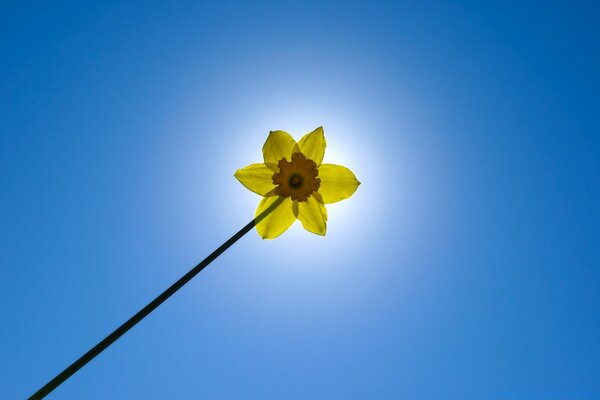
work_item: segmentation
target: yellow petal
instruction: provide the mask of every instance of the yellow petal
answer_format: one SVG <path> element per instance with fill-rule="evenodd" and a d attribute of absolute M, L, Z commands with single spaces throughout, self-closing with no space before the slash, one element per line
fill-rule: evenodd
<path fill-rule="evenodd" d="M 333 203 L 350 197 L 355 191 L 360 184 L 353 173 L 347 168 L 342 166 L 331 164 L 322 164 L 318 169 L 318 177 L 321 181 L 318 191 L 321 194 L 324 204 Z"/>
<path fill-rule="evenodd" d="M 320 193 L 318 192 L 311 193 L 319 203 L 324 204 L 324 202 Z M 329 220 L 328 219 L 328 216 L 326 207 L 324 205 L 322 208 L 323 214 L 325 221 Z M 296 215 L 297 217 L 297 213 L 296 211 Z"/>
<path fill-rule="evenodd" d="M 246 188 L 262 196 L 267 196 L 275 187 L 272 180 L 273 171 L 267 167 L 264 163 L 256 163 L 237 170 L 234 175 Z"/>
<path fill-rule="evenodd" d="M 299 148 L 300 152 L 306 156 L 307 158 L 313 160 L 319 166 L 322 162 L 326 145 L 323 128 L 320 127 L 305 135 L 298 143 Z"/>
<path fill-rule="evenodd" d="M 302 223 L 303 227 L 307 230 L 316 234 L 325 235 L 326 231 L 326 223 L 324 205 L 318 202 L 318 201 L 314 196 L 310 196 L 306 201 L 298 202 L 298 218 Z"/>
<path fill-rule="evenodd" d="M 284 199 L 283 199 L 278 196 L 271 196 L 262 199 L 257 208 L 255 215 L 257 217 L 265 210 L 271 206 L 276 202 L 281 202 L 273 210 L 260 221 L 257 223 L 256 228 L 260 236 L 264 239 L 273 239 L 280 235 L 289 228 L 296 219 L 292 211 L 292 201 L 289 197 Z"/>
<path fill-rule="evenodd" d="M 263 147 L 264 162 L 271 168 L 276 166 L 280 159 L 286 158 L 289 161 L 291 161 L 291 156 L 296 143 L 290 134 L 284 131 L 271 131 Z"/>

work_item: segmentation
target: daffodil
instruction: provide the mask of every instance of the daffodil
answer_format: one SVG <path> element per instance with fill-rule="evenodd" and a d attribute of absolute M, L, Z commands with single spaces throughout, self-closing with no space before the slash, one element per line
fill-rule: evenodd
<path fill-rule="evenodd" d="M 298 143 L 285 131 L 271 131 L 263 147 L 264 162 L 253 164 L 236 171 L 235 176 L 244 186 L 263 197 L 257 209 L 255 218 L 154 299 L 87 352 L 33 394 L 30 399 L 42 399 L 141 321 L 186 284 L 220 255 L 256 226 L 258 233 L 265 239 L 272 239 L 280 235 L 291 226 L 297 218 L 301 221 L 305 229 L 320 235 L 325 235 L 326 231 L 327 211 L 324 204 L 333 203 L 350 197 L 360 184 L 353 173 L 345 167 L 331 164 L 322 164 L 326 143 L 322 126 L 305 135 Z"/>
<path fill-rule="evenodd" d="M 326 235 L 327 210 L 325 204 L 334 203 L 350 197 L 361 183 L 348 168 L 338 165 L 322 163 L 326 145 L 323 128 L 319 127 L 296 142 L 290 134 L 284 131 L 271 131 L 262 149 L 265 162 L 252 164 L 235 172 L 235 177 L 247 188 L 263 197 L 256 210 L 256 226 L 257 231 L 263 239 L 273 239 L 280 235 L 290 227 L 297 218 L 306 230 L 319 235 Z M 272 210 L 265 216 L 264 211 L 268 209 Z"/>

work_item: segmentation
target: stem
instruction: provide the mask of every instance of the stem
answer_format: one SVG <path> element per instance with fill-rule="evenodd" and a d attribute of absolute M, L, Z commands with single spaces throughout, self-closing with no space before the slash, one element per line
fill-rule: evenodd
<path fill-rule="evenodd" d="M 202 261 L 183 276 L 162 293 L 101 341 L 31 396 L 28 400 L 35 400 L 43 398 L 118 339 L 159 306 L 187 283 L 214 260 L 261 221 L 277 207 L 282 202 L 283 198 L 278 198 L 275 202 Z"/>

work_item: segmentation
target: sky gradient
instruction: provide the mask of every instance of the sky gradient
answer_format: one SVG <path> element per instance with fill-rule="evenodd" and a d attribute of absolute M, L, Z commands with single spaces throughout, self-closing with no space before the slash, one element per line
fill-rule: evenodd
<path fill-rule="evenodd" d="M 285 129 L 297 139 L 322 124 L 328 143 L 324 161 L 348 166 L 362 183 L 351 199 L 330 206 L 327 237 L 306 233 L 298 222 L 278 239 L 264 242 L 253 230 L 172 298 L 48 397 L 54 399 L 283 399 L 596 399 L 600 397 L 600 63 L 600 7 L 597 2 L 371 2 L 292 3 L 106 2 L 2 3 L 0 15 L 0 399 L 28 397 L 252 219 L 259 199 L 232 176 L 236 169 L 261 160 L 261 148 L 270 130 Z"/>

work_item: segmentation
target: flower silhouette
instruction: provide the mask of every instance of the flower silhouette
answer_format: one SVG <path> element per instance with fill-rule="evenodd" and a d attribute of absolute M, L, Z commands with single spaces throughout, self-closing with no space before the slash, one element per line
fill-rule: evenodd
<path fill-rule="evenodd" d="M 297 143 L 289 133 L 282 131 L 271 131 L 263 147 L 264 162 L 252 164 L 235 172 L 234 176 L 247 188 L 263 197 L 256 210 L 256 216 L 260 215 L 263 211 L 279 202 L 271 212 L 257 223 L 256 228 L 263 239 L 273 239 L 280 235 L 290 227 L 296 219 L 300 220 L 305 229 L 315 234 L 326 235 L 327 212 L 325 204 L 333 203 L 350 197 L 360 184 L 353 173 L 347 168 L 342 166 L 322 163 L 326 145 L 323 128 L 319 127 L 306 135 Z"/>

